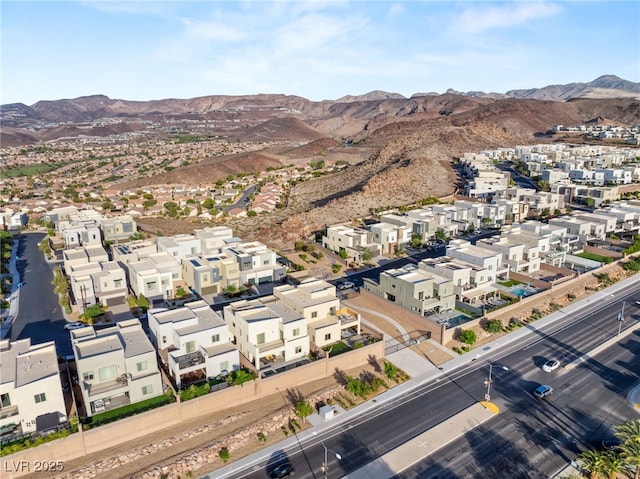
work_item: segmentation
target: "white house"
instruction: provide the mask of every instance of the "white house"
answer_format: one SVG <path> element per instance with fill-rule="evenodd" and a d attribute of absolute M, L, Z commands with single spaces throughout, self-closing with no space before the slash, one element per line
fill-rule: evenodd
<path fill-rule="evenodd" d="M 233 336 L 238 350 L 259 370 L 273 360 L 287 362 L 303 358 L 309 354 L 309 339 L 307 331 L 307 321 L 303 315 L 288 307 L 273 296 L 269 296 L 258 299 L 236 301 L 224 307 L 224 318 Z"/>
<path fill-rule="evenodd" d="M 133 319 L 118 322 L 112 327 L 96 330 L 92 326 L 71 331 L 71 338 L 73 353 L 75 357 L 81 393 L 87 416 L 131 404 L 163 394 L 162 382 L 156 359 L 156 352 L 137 319 Z"/>
<path fill-rule="evenodd" d="M 66 408 L 62 388 L 55 345 L 53 341 L 32 346 L 30 337 L 13 342 L 8 339 L 0 339 L 0 365 L 2 374 L 0 374 L 0 429 L 3 437 L 50 430 L 67 421 Z"/>
<path fill-rule="evenodd" d="M 239 352 L 231 342 L 232 337 L 227 324 L 206 302 L 200 300 L 191 302 L 180 308 L 155 312 L 149 309 L 148 318 L 151 339 L 169 370 L 177 386 L 181 387 L 186 384 L 225 374 L 240 367 Z"/>
<path fill-rule="evenodd" d="M 295 287 L 291 285 L 283 285 L 273 288 L 273 295 L 294 310 L 302 315 L 307 321 L 310 339 L 317 347 L 323 347 L 338 342 L 349 329 L 355 334 L 360 334 L 360 314 L 346 307 L 341 307 L 339 299 L 336 295 L 336 287 L 326 281 L 314 278 L 307 278 Z"/>

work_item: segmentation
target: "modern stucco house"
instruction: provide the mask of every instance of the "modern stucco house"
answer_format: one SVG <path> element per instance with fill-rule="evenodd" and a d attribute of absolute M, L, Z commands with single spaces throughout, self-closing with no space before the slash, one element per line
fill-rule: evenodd
<path fill-rule="evenodd" d="M 163 394 L 162 381 L 156 358 L 156 352 L 137 318 L 118 322 L 110 328 L 98 329 L 87 327 L 71 331 L 72 348 L 75 359 L 82 398 L 87 417 L 101 412 L 134 403 Z"/>
<path fill-rule="evenodd" d="M 0 429 L 3 437 L 53 429 L 68 420 L 62 388 L 55 345 L 54 341 L 33 345 L 28 337 L 27 338 L 13 342 L 8 339 L 0 339 Z"/>

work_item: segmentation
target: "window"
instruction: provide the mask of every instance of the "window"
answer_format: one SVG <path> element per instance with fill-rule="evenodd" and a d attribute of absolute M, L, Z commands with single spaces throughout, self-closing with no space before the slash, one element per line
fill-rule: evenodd
<path fill-rule="evenodd" d="M 295 328 L 292 332 L 292 335 L 295 336 L 299 336 L 300 334 L 300 330 L 299 328 Z"/>
<path fill-rule="evenodd" d="M 100 381 L 104 381 L 115 378 L 116 376 L 116 369 L 117 369 L 115 365 L 111 366 L 110 366 L 99 369 L 99 379 Z"/>
<path fill-rule="evenodd" d="M 257 340 L 256 342 L 258 345 L 266 343 L 265 342 L 265 333 L 259 333 L 257 336 Z"/>
<path fill-rule="evenodd" d="M 212 343 L 215 343 L 220 341 L 220 336 L 219 334 L 215 334 L 213 335 L 212 336 L 212 340 L 211 338 Z"/>
<path fill-rule="evenodd" d="M 86 381 L 92 381 L 94 378 L 94 373 L 93 371 L 90 371 L 83 373 L 83 380 Z"/>
<path fill-rule="evenodd" d="M 326 333 L 324 337 L 325 341 L 327 341 L 331 339 L 331 335 L 329 332 L 327 335 Z"/>
<path fill-rule="evenodd" d="M 424 298 L 424 291 L 423 293 L 422 291 L 418 293 L 418 300 L 423 300 Z"/>
<path fill-rule="evenodd" d="M 141 361 L 136 364 L 136 368 L 138 372 L 144 371 L 147 370 L 147 361 Z"/>
<path fill-rule="evenodd" d="M 295 349 L 295 353 L 297 354 L 302 353 L 302 348 L 301 346 L 297 346 Z"/>
<path fill-rule="evenodd" d="M 39 403 L 47 401 L 46 400 L 46 394 L 44 393 L 39 393 L 41 394 L 36 394 L 34 397 L 35 403 Z"/>
<path fill-rule="evenodd" d="M 7 407 L 11 405 L 10 398 L 8 393 L 4 393 L 0 395 L 0 408 L 3 407 Z"/>
<path fill-rule="evenodd" d="M 220 361 L 219 367 L 220 371 L 228 371 L 229 367 L 229 362 L 227 361 L 222 361 L 221 363 Z"/>
<path fill-rule="evenodd" d="M 148 395 L 153 393 L 153 387 L 152 385 L 142 386 L 142 395 Z"/>
<path fill-rule="evenodd" d="M 195 345 L 195 341 L 189 341 L 185 344 L 185 348 L 187 353 L 191 353 L 195 351 L 196 346 Z"/>
<path fill-rule="evenodd" d="M 122 287 L 122 281 L 121 279 L 118 279 L 114 280 L 114 286 L 115 288 L 119 288 Z"/>
<path fill-rule="evenodd" d="M 317 318 L 318 314 L 317 311 L 313 311 L 311 314 L 311 317 L 312 319 Z"/>
<path fill-rule="evenodd" d="M 167 338 L 166 336 L 162 336 L 162 344 L 165 344 L 167 342 Z"/>
<path fill-rule="evenodd" d="M 157 285 L 158 284 L 154 281 L 150 282 L 148 282 L 146 283 L 146 287 L 147 291 L 152 291 L 156 289 Z"/>

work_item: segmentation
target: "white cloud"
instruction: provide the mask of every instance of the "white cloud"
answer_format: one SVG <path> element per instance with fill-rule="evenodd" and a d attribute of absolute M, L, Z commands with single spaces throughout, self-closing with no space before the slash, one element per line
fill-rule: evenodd
<path fill-rule="evenodd" d="M 245 32 L 228 24 L 217 21 L 202 21 L 185 18 L 181 20 L 185 29 L 184 35 L 189 39 L 205 41 L 222 41 L 226 42 L 242 40 L 248 36 Z"/>
<path fill-rule="evenodd" d="M 402 4 L 396 3 L 394 3 L 390 5 L 388 12 L 391 16 L 395 16 L 403 13 L 406 11 L 406 7 Z"/>
<path fill-rule="evenodd" d="M 362 34 L 367 25 L 367 20 L 363 17 L 351 17 L 347 18 L 317 14 L 309 14 L 298 18 L 288 24 L 280 26 L 274 33 L 276 41 L 276 48 L 282 53 L 288 54 L 292 52 L 306 52 L 316 55 L 320 53 L 317 49 L 341 42 L 353 42 Z"/>
<path fill-rule="evenodd" d="M 464 11 L 454 19 L 450 29 L 455 33 L 469 33 L 474 34 L 496 29 L 513 28 L 541 18 L 551 17 L 562 12 L 562 8 L 557 4 L 541 2 L 519 2 L 499 6 L 475 7 Z"/>

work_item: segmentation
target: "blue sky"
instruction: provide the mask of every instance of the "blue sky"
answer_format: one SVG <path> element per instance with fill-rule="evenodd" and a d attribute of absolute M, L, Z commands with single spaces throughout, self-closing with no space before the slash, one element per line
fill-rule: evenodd
<path fill-rule="evenodd" d="M 403 94 L 475 90 L 502 92 L 509 90 L 592 80 L 605 73 L 640 83 L 640 1 L 489 2 L 419 1 L 187 1 L 177 2 L 57 1 L 1 0 L 1 37 L 2 41 L 0 103 L 26 103 L 96 94 L 130 100 L 269 93 L 298 95 L 315 101 L 381 90 Z"/>

